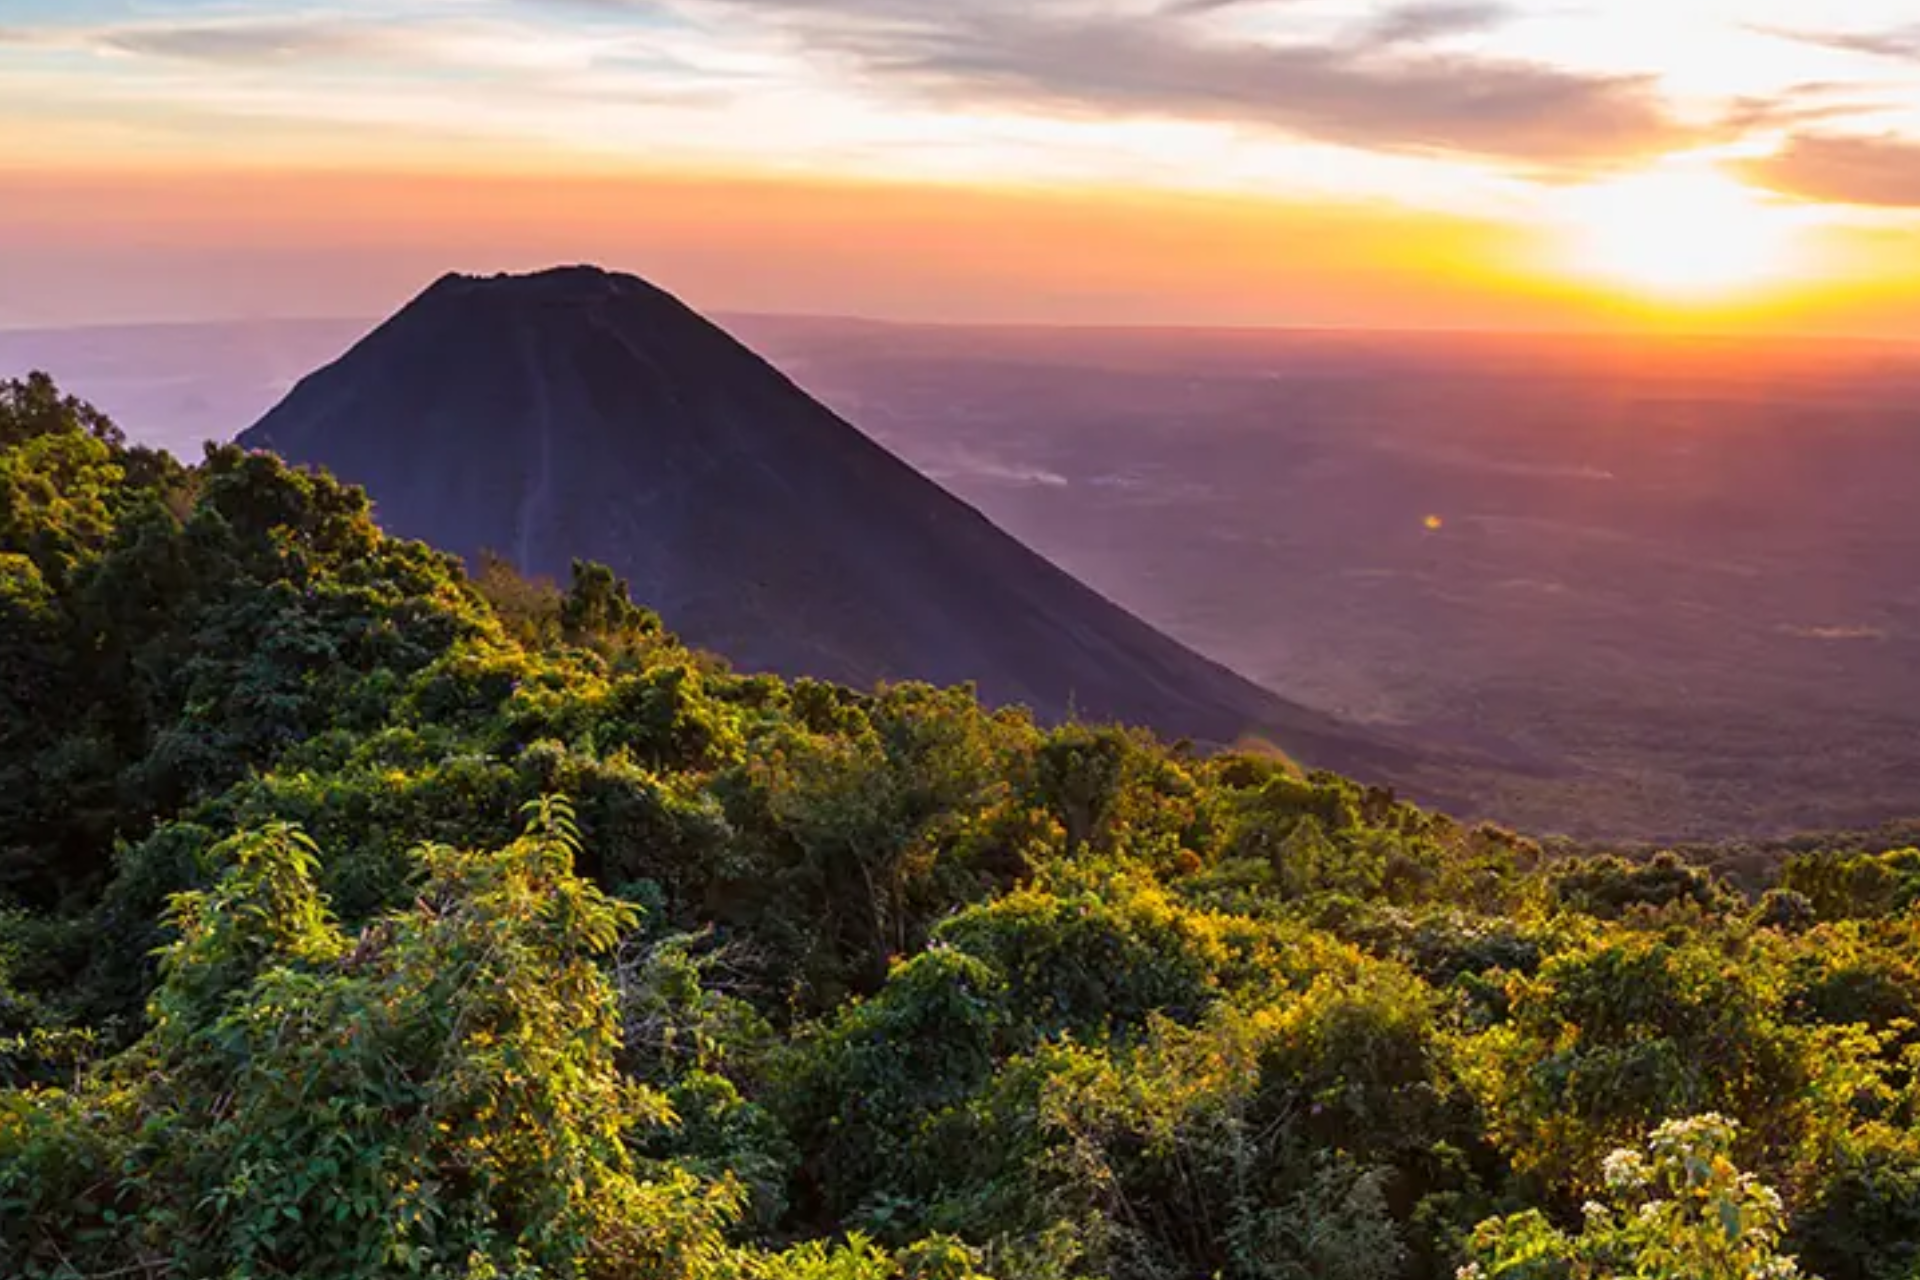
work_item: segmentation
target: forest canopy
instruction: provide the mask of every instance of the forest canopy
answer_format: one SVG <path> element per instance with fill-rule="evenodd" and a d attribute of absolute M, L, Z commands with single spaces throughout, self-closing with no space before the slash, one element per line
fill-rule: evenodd
<path fill-rule="evenodd" d="M 497 1277 L 998 1280 L 1411 1280 L 1428 1277 L 1906 1280 L 1919 1268 L 1920 851 L 1870 839 L 1809 844 L 1735 883 L 1696 857 L 1591 852 L 1453 820 L 1266 751 L 1205 754 L 1118 726 L 1039 723 L 956 690 L 905 684 L 864 691 L 743 673 L 686 646 L 605 567 L 581 563 L 563 586 L 384 536 L 362 491 L 228 445 L 190 467 L 129 444 L 106 418 L 37 375 L 0 389 L 0 1272 L 23 1277 Z"/>

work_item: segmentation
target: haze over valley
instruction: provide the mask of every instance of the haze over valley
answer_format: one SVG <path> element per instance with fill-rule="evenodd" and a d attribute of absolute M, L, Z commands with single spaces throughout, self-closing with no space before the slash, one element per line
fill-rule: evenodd
<path fill-rule="evenodd" d="M 1920 352 L 1896 345 L 1627 338 L 1361 334 L 870 330 L 772 324 L 759 328 L 761 344 L 831 404 L 1069 569 L 1191 645 L 1287 695 L 1347 717 L 1443 738 L 1501 741 L 1552 765 L 1555 778 L 1519 780 L 1484 807 L 1509 821 L 1588 834 L 1721 834 L 1872 821 L 1916 811 L 1920 711 L 1920 519 L 1910 495 L 1920 436 Z"/>

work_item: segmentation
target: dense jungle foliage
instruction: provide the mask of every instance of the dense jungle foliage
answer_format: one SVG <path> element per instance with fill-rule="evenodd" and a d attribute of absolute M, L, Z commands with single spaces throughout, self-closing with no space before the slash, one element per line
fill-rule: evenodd
<path fill-rule="evenodd" d="M 382 536 L 360 491 L 228 446 L 191 468 L 125 444 L 112 425 L 38 376 L 0 389 L 0 1275 L 27 1277 L 455 1277 L 1037 1280 L 1762 1277 L 1892 1280 L 1919 1275 L 1920 851 L 1851 845 L 1795 851 L 1760 890 L 1673 855 L 1630 858 L 1549 848 L 1491 826 L 1468 827 L 1268 753 L 1202 754 L 1125 730 L 984 711 L 969 692 L 907 685 L 868 692 L 740 674 L 681 645 L 606 569 L 581 564 L 564 590 Z"/>

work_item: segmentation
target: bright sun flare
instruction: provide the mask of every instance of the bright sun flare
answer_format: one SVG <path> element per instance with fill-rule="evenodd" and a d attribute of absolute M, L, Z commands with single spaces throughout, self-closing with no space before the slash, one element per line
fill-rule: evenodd
<path fill-rule="evenodd" d="M 1792 213 L 1764 202 L 1752 191 L 1711 170 L 1658 170 L 1564 192 L 1562 210 L 1568 229 L 1568 251 L 1574 268 L 1585 274 L 1640 291 L 1680 297 L 1720 296 L 1759 287 L 1791 272 L 1796 228 Z"/>

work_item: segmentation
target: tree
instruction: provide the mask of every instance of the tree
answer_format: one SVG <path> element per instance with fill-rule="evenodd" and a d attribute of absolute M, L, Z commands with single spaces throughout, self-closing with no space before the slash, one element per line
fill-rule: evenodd
<path fill-rule="evenodd" d="M 1764 1155 L 1775 1168 L 1791 1164 L 1815 1124 L 1822 1074 L 1846 1068 L 1846 1054 L 1825 1052 L 1819 1037 L 1785 1019 L 1779 974 L 1752 955 L 1742 962 L 1693 937 L 1674 942 L 1632 934 L 1604 937 L 1551 958 L 1534 977 L 1508 979 L 1512 1016 L 1473 1041 L 1468 1073 L 1487 1110 L 1489 1128 L 1519 1166 L 1557 1189 L 1578 1194 L 1591 1189 L 1600 1157 L 1668 1117 L 1714 1109 L 1740 1121 L 1747 1156 Z"/>
<path fill-rule="evenodd" d="M 658 615 L 631 602 L 629 584 L 605 565 L 576 559 L 572 564 L 572 583 L 559 602 L 559 621 L 566 640 L 580 645 L 594 640 L 608 644 L 634 643 L 661 636 L 663 629 Z"/>
<path fill-rule="evenodd" d="M 83 434 L 114 447 L 125 445 L 124 435 L 108 416 L 84 401 L 61 392 L 50 375 L 42 371 L 34 371 L 25 378 L 0 381 L 0 449 L 8 448 L 38 437 L 62 434 Z"/>

